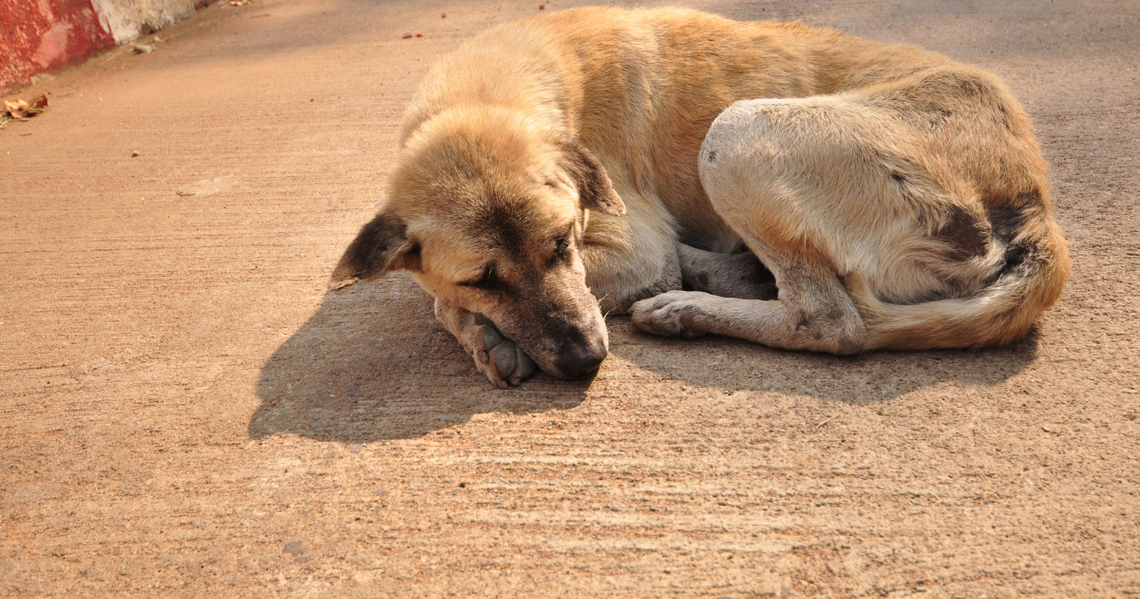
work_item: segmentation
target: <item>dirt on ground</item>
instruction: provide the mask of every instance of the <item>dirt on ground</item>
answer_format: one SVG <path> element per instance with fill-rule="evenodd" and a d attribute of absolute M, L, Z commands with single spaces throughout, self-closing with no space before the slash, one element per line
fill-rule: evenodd
<path fill-rule="evenodd" d="M 1032 115 L 1052 174 L 1057 215 L 1071 244 L 1074 271 L 1063 298 L 1027 340 L 1003 349 L 833 356 L 778 351 L 729 339 L 669 340 L 641 334 L 623 317 L 611 318 L 611 354 L 594 380 L 569 383 L 538 377 L 516 389 L 494 390 L 431 315 L 431 299 L 403 274 L 326 295 L 325 283 L 342 250 L 382 200 L 403 108 L 430 62 L 490 25 L 570 3 L 335 0 L 218 2 L 177 26 L 140 39 L 152 52 L 120 48 L 17 96 L 49 96 L 46 112 L 0 129 L 0 596 L 214 596 L 1015 597 L 1123 597 L 1140 595 L 1140 325 L 1140 211 L 1140 4 L 1130 1 L 694 1 L 691 5 L 739 19 L 798 19 L 874 39 L 918 44 L 999 74 Z"/>

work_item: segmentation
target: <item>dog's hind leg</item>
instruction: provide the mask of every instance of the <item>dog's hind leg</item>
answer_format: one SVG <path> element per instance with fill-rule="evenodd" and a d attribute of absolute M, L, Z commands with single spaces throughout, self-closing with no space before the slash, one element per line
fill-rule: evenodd
<path fill-rule="evenodd" d="M 453 334 L 467 353 L 472 356 L 477 366 L 495 386 L 502 388 L 518 385 L 521 381 L 531 376 L 536 370 L 536 363 L 513 342 L 504 338 L 489 320 L 481 315 L 454 306 L 436 298 L 435 313 L 438 320 L 447 330 Z"/>
<path fill-rule="evenodd" d="M 701 153 L 701 178 L 714 209 L 774 275 L 779 299 L 763 300 L 718 297 L 706 293 L 675 291 L 638 302 L 630 310 L 633 322 L 642 329 L 656 334 L 691 337 L 709 333 L 743 338 L 777 348 L 848 354 L 864 350 L 867 336 L 864 322 L 836 267 L 833 255 L 839 235 L 852 219 L 877 209 L 866 190 L 890 176 L 885 172 L 870 172 L 860 161 L 865 154 L 858 135 L 826 98 L 816 104 L 796 101 L 738 103 L 721 115 L 710 130 Z M 847 218 L 845 208 L 854 214 Z"/>
<path fill-rule="evenodd" d="M 706 292 L 717 296 L 746 299 L 773 300 L 777 298 L 777 290 L 773 274 L 749 251 L 734 253 L 711 252 L 679 243 L 677 247 L 682 279 L 685 286 L 693 290 Z"/>

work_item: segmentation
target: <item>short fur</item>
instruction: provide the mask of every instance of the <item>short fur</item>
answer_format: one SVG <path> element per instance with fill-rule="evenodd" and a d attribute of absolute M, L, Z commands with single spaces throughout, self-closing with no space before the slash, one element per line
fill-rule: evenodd
<path fill-rule="evenodd" d="M 595 369 L 607 352 L 603 310 L 628 310 L 639 328 L 665 335 L 723 334 L 782 348 L 848 353 L 879 349 L 969 347 L 1007 343 L 1025 335 L 1036 318 L 1057 300 L 1069 271 L 1067 246 L 1052 216 L 1046 168 L 1026 115 L 995 76 L 916 48 L 868 41 L 798 24 L 742 23 L 687 9 L 579 8 L 510 23 L 486 31 L 432 67 L 405 116 L 401 153 L 386 203 L 349 248 L 333 275 L 334 288 L 405 268 L 437 299 L 437 314 L 495 384 L 516 384 L 537 366 L 558 377 L 578 376 Z"/>

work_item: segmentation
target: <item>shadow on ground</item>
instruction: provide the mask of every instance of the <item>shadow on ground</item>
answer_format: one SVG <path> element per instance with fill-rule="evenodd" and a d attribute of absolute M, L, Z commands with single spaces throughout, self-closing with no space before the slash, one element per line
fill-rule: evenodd
<path fill-rule="evenodd" d="M 256 390 L 261 402 L 248 425 L 249 438 L 260 439 L 281 432 L 327 441 L 358 443 L 417 437 L 468 421 L 474 414 L 494 412 L 525 413 L 573 408 L 582 402 L 592 381 L 562 382 L 540 375 L 515 389 L 493 390 L 452 337 L 434 322 L 431 299 L 404 275 L 394 275 L 374 284 L 361 284 L 325 296 L 318 311 L 269 358 L 261 371 Z M 692 340 L 663 339 L 639 332 L 626 317 L 610 318 L 611 354 L 655 374 L 696 385 L 731 390 L 769 391 L 817 397 L 825 401 L 860 403 L 891 400 L 918 390 L 946 386 L 948 397 L 961 387 L 992 387 L 1024 369 L 1037 355 L 1037 333 L 1010 347 L 975 351 L 879 352 L 853 357 L 780 351 L 737 340 L 715 337 Z"/>
<path fill-rule="evenodd" d="M 260 439 L 279 433 L 290 433 L 319 440 L 354 443 L 418 437 L 434 431 L 467 422 L 475 414 L 493 412 L 527 413 L 570 408 L 580 404 L 591 381 L 566 382 L 538 376 L 515 389 L 497 390 L 490 385 L 450 334 L 437 325 L 432 314 L 432 300 L 405 275 L 393 275 L 373 284 L 359 284 L 325 296 L 317 312 L 271 356 L 261 370 L 256 390 L 261 401 L 248 426 L 249 438 Z"/>
<path fill-rule="evenodd" d="M 811 396 L 826 401 L 857 403 L 891 400 L 918 390 L 947 386 L 947 395 L 956 394 L 961 387 L 987 387 L 997 385 L 1021 371 L 1036 358 L 1039 334 L 1036 328 L 1023 340 L 1007 347 L 976 350 L 945 350 L 914 352 L 873 352 L 858 356 L 846 356 L 777 350 L 738 340 L 720 337 L 709 337 L 690 340 L 657 338 L 640 332 L 625 318 L 610 320 L 611 353 L 655 374 L 697 385 L 732 390 L 768 391 Z"/>

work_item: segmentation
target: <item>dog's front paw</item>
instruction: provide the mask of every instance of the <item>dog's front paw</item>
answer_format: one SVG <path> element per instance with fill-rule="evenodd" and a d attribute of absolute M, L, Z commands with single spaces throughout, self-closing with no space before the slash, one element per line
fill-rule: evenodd
<path fill-rule="evenodd" d="M 495 386 L 502 388 L 519 385 L 521 381 L 531 376 L 536 370 L 536 363 L 513 342 L 503 338 L 489 322 L 478 325 L 474 336 L 476 344 L 472 354 L 477 366 Z"/>
<path fill-rule="evenodd" d="M 694 338 L 708 333 L 712 325 L 712 317 L 701 306 L 702 299 L 712 297 L 705 293 L 686 291 L 673 291 L 637 302 L 630 307 L 631 320 L 641 330 L 663 336 L 680 336 L 688 338 Z"/>
<path fill-rule="evenodd" d="M 488 318 L 451 305 L 437 298 L 435 308 L 436 315 L 441 324 L 454 335 L 467 353 L 472 356 L 478 369 L 486 375 L 493 385 L 500 388 L 517 385 L 536 372 L 536 363 L 513 342 L 504 338 Z"/>

